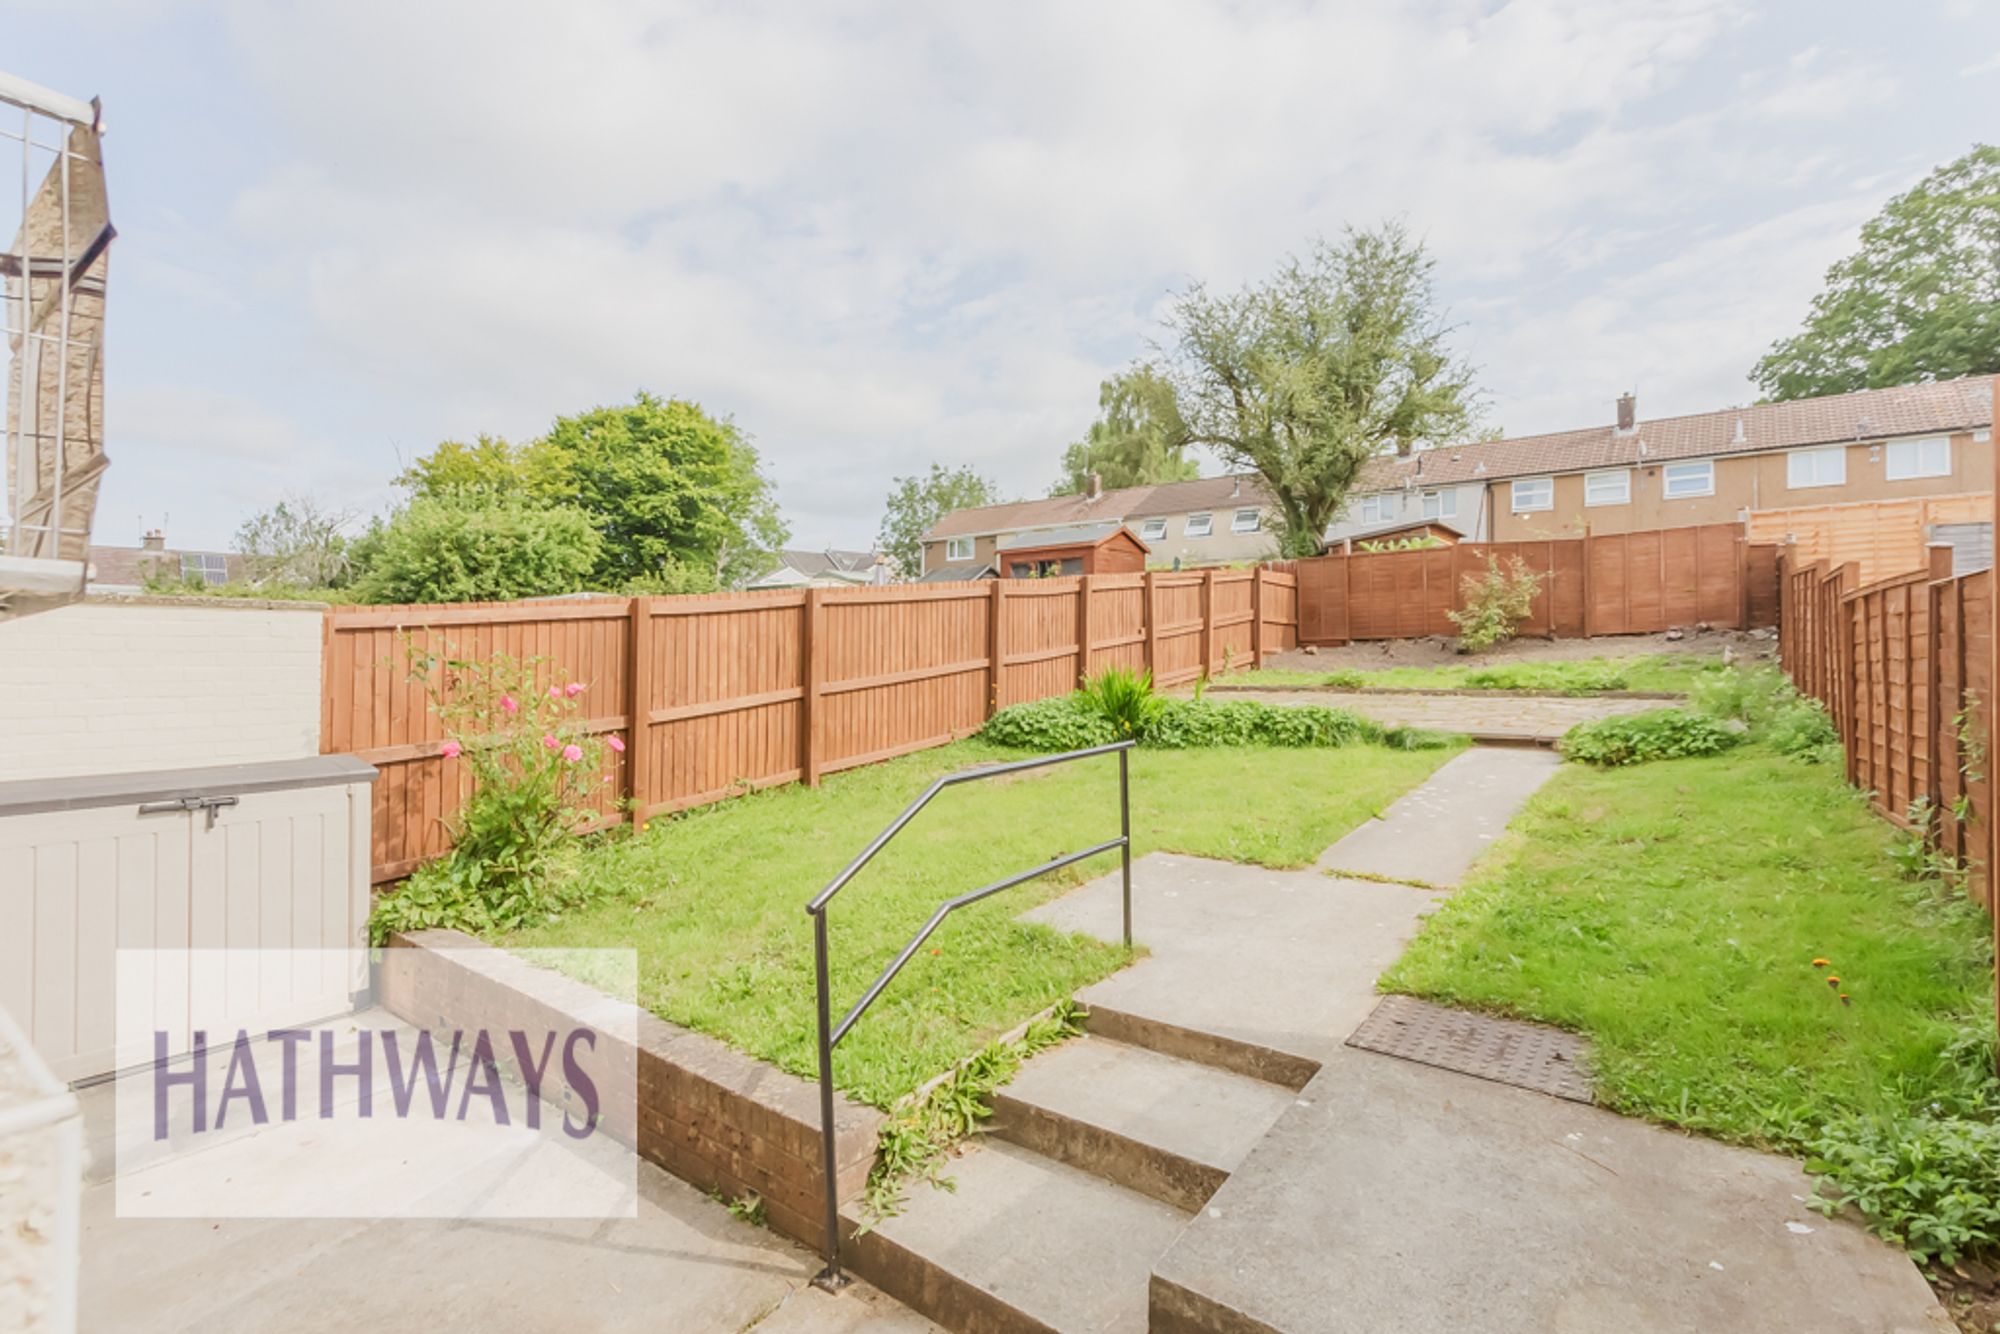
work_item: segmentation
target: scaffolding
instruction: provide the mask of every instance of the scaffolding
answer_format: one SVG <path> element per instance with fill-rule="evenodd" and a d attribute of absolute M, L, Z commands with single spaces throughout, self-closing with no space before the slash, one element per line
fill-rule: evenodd
<path fill-rule="evenodd" d="M 0 256 L 7 344 L 5 510 L 0 512 L 0 621 L 81 598 L 87 581 L 90 533 L 106 462 L 103 446 L 103 339 L 108 246 L 115 235 L 109 217 L 100 145 L 103 129 L 101 107 L 0 72 L 0 142 L 11 143 L 18 156 L 18 212 L 12 244 Z M 0 220 L 11 210 L 4 176 L 0 177 Z"/>

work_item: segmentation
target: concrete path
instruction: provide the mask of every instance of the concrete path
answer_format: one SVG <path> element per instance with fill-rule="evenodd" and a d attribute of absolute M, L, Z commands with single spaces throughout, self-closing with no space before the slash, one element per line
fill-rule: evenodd
<path fill-rule="evenodd" d="M 1547 749 L 1519 747 L 1477 747 L 1460 754 L 1383 813 L 1383 817 L 1354 830 L 1323 854 L 1316 865 L 1328 873 L 1387 877 L 1429 886 L 1454 888 L 1500 835 L 1527 798 L 1560 767 L 1559 757 Z"/>
<path fill-rule="evenodd" d="M 1383 691 L 1273 690 L 1232 690 L 1211 692 L 1214 699 L 1251 699 L 1280 704 L 1317 704 L 1346 709 L 1389 726 L 1406 726 L 1463 733 L 1485 740 L 1552 743 L 1575 724 L 1611 715 L 1644 712 L 1673 705 L 1667 700 L 1510 696 L 1490 693 L 1430 694 Z"/>
<path fill-rule="evenodd" d="M 1823 1334 L 1898 1334 L 1950 1329 L 1911 1260 L 1847 1220 L 1828 1220 L 1806 1207 L 1809 1185 L 1796 1163 L 1681 1134 L 1595 1108 L 1342 1046 L 1376 1002 L 1375 978 L 1400 953 L 1439 894 L 1406 883 L 1342 878 L 1339 871 L 1454 886 L 1557 764 L 1548 752 L 1494 747 L 1460 755 L 1384 815 L 1331 848 L 1314 871 L 1284 873 L 1156 853 L 1135 864 L 1134 931 L 1150 957 L 1080 994 L 1092 1009 L 1091 1034 L 1251 1074 L 1294 1091 L 1289 1102 L 1152 1267 L 1148 1316 L 1154 1329 L 1227 1332 L 1696 1331 L 1713 1334 L 1808 1328 Z M 1119 931 L 1115 875 L 1037 908 L 1028 917 L 1112 939 Z"/>
<path fill-rule="evenodd" d="M 92 1331 L 284 1331 L 288 1334 L 383 1329 L 626 1331 L 676 1330 L 710 1334 L 875 1331 L 916 1334 L 936 1327 L 862 1284 L 833 1299 L 807 1284 L 822 1262 L 797 1244 L 732 1217 L 723 1205 L 644 1161 L 637 1162 L 638 1216 L 611 1220 L 139 1219 L 118 1217 L 109 1150 L 115 1088 L 108 1084 L 85 1091 L 81 1098 L 95 1162 L 84 1194 L 80 1329 Z M 268 1172 L 276 1124 L 201 1151 L 201 1172 L 222 1178 Z M 381 1180 L 384 1199 L 396 1199 L 397 1162 L 352 1161 L 352 1173 Z M 384 1011 L 362 1016 L 382 1028 L 397 1025 Z"/>

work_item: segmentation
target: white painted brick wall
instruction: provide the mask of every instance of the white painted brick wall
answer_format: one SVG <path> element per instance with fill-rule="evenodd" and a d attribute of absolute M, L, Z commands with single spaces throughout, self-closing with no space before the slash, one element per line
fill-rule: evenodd
<path fill-rule="evenodd" d="M 322 612 L 318 608 L 136 600 L 86 602 L 0 624 L 0 780 L 124 772 L 307 757 L 319 753 Z"/>

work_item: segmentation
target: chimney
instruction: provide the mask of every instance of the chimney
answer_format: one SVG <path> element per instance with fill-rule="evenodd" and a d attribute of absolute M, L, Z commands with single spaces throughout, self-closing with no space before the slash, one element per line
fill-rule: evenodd
<path fill-rule="evenodd" d="M 1620 435 L 1631 435 L 1636 428 L 1636 396 L 1628 391 L 1617 398 L 1617 421 L 1616 432 Z"/>
<path fill-rule="evenodd" d="M 1095 471 L 1091 471 L 1087 477 L 1085 495 L 1087 501 L 1096 501 L 1101 497 L 1102 493 L 1101 475 Z"/>
<path fill-rule="evenodd" d="M 165 551 L 164 542 L 164 533 L 162 529 L 156 528 L 145 532 L 142 538 L 142 550 L 150 552 L 161 552 Z"/>

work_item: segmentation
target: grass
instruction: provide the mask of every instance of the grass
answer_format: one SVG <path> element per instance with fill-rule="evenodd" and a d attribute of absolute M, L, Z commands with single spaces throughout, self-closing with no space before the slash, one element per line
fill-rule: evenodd
<path fill-rule="evenodd" d="M 1702 675 L 1721 670 L 1720 658 L 1694 654 L 1659 654 L 1631 657 L 1522 662 L 1469 662 L 1438 667 L 1403 667 L 1317 671 L 1267 669 L 1242 672 L 1226 678 L 1226 685 L 1279 688 L 1305 686 L 1552 690 L 1581 695 L 1604 690 L 1686 693 Z"/>
<path fill-rule="evenodd" d="M 811 931 L 803 904 L 937 775 L 1018 755 L 983 742 L 967 741 L 830 777 L 821 788 L 777 788 L 651 823 L 647 832 L 592 848 L 583 871 L 596 893 L 589 905 L 501 943 L 553 947 L 634 947 L 639 952 L 639 1001 L 656 1013 L 804 1076 L 815 1071 Z M 883 1107 L 1022 1021 L 1130 961 L 1123 948 L 1016 920 L 1024 909 L 1116 864 L 1109 855 L 953 914 L 836 1051 L 835 1083 L 865 1101 Z M 829 911 L 836 1006 L 858 997 L 940 900 L 1116 833 L 1116 762 L 1108 759 L 948 790 L 841 894 Z M 1130 753 L 1134 854 L 1163 850 L 1280 867 L 1306 866 L 1330 844 L 1425 778 L 1457 749 L 1403 752 L 1373 745 L 1332 749 L 1227 748 Z"/>
<path fill-rule="evenodd" d="M 1799 1151 L 1840 1117 L 1905 1117 L 1989 1082 L 1993 1023 L 1990 936 L 1984 915 L 1953 888 L 1899 876 L 1887 856 L 1894 835 L 1828 765 L 1803 765 L 1754 744 L 1720 756 L 1606 771 L 1567 767 L 1535 797 L 1465 888 L 1440 908 L 1383 983 L 1386 988 L 1562 1025 L 1592 1037 L 1600 1099 L 1619 1110 L 1755 1145 Z"/>

